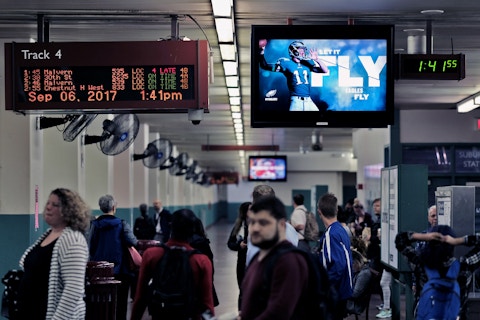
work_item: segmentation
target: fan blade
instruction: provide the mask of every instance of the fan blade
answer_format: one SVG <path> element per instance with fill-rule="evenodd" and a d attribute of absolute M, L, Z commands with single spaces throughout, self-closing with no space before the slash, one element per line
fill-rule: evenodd
<path fill-rule="evenodd" d="M 97 114 L 83 114 L 81 115 L 77 115 L 71 116 L 71 120 L 67 127 L 64 129 L 63 134 L 63 138 L 65 141 L 72 142 L 86 127 L 90 125 L 90 124 L 97 116 Z"/>
<path fill-rule="evenodd" d="M 139 129 L 139 118 L 134 114 L 121 114 L 116 116 L 112 121 L 108 120 L 104 120 L 104 134 L 107 135 L 106 139 L 100 142 L 100 147 L 103 153 L 107 155 L 116 155 L 124 151 L 132 144 L 138 133 Z"/>
<path fill-rule="evenodd" d="M 143 163 L 146 167 L 151 168 L 156 168 L 162 165 L 170 158 L 172 150 L 172 145 L 170 141 L 166 139 L 161 138 L 154 141 L 148 144 L 147 149 L 143 152 L 149 156 L 143 159 Z"/>
<path fill-rule="evenodd" d="M 171 157 L 168 157 L 164 164 L 163 164 L 159 167 L 161 171 L 162 170 L 167 169 L 173 166 L 174 164 L 175 158 L 174 158 L 170 156 Z"/>

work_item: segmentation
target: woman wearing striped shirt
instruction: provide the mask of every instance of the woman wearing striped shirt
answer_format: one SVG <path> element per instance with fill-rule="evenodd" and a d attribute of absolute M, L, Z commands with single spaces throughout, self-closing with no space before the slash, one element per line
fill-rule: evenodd
<path fill-rule="evenodd" d="M 90 217 L 90 209 L 77 193 L 63 188 L 59 188 L 52 191 L 45 206 L 43 216 L 45 221 L 50 227 L 35 243 L 26 250 L 20 260 L 20 265 L 25 272 L 21 282 L 19 292 L 19 301 L 20 319 L 40 319 L 44 320 L 53 319 L 64 319 L 73 320 L 85 318 L 85 304 L 84 299 L 86 266 L 88 259 L 88 247 L 84 233 L 89 225 Z"/>

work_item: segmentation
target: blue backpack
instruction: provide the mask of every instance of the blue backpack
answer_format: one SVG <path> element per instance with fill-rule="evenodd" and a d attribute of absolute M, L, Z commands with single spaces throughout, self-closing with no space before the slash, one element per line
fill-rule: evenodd
<path fill-rule="evenodd" d="M 455 260 L 450 266 L 444 277 L 437 270 L 424 267 L 428 278 L 428 280 L 422 290 L 416 309 L 416 320 L 428 320 L 432 319 L 439 320 L 455 320 L 459 314 L 461 305 L 460 288 L 457 278 L 460 271 L 460 264 L 458 260 Z"/>

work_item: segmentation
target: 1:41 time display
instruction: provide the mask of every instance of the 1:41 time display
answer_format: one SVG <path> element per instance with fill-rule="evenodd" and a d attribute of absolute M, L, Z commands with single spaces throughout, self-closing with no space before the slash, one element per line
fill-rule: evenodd
<path fill-rule="evenodd" d="M 397 79 L 442 80 L 461 80 L 465 78 L 465 54 L 396 54 L 395 57 L 397 63 L 396 76 Z"/>
<path fill-rule="evenodd" d="M 453 69 L 457 68 L 458 60 L 456 59 L 448 59 L 443 61 L 431 60 L 425 61 L 421 60 L 419 63 L 419 72 L 429 71 L 436 72 L 447 72 L 450 70 L 448 69 Z M 439 68 L 437 71 L 437 62 L 439 63 L 438 68 Z"/>

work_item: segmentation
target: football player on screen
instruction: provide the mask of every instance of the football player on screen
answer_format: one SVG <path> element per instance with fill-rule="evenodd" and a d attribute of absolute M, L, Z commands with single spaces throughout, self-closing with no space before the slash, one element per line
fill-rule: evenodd
<path fill-rule="evenodd" d="M 319 111 L 319 109 L 310 96 L 311 82 L 311 72 L 320 73 L 329 73 L 327 66 L 318 57 L 318 52 L 312 48 L 309 52 L 309 56 L 307 56 L 307 47 L 300 41 L 294 41 L 289 45 L 288 50 L 290 58 L 283 57 L 278 59 L 275 64 L 269 64 L 265 58 L 264 53 L 267 42 L 266 38 L 259 41 L 260 53 L 260 67 L 265 70 L 276 72 L 280 72 L 285 75 L 290 95 L 290 111 Z"/>

